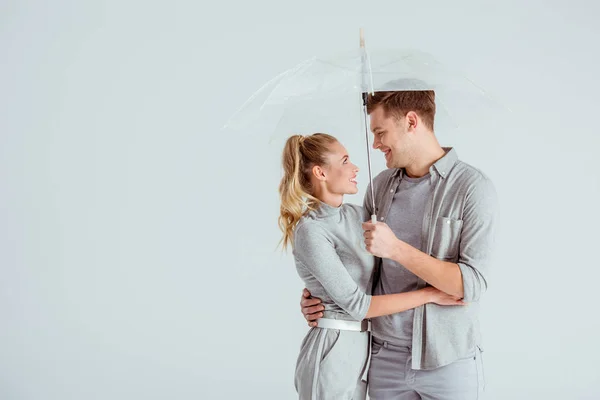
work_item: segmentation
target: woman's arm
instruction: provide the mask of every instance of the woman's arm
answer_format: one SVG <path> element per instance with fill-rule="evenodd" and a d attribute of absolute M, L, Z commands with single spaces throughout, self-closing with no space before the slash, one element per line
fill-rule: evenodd
<path fill-rule="evenodd" d="M 391 314 L 407 310 L 429 302 L 436 302 L 441 292 L 431 286 L 415 292 L 376 296 L 367 295 L 363 292 L 349 274 L 335 250 L 334 246 L 324 234 L 322 228 L 312 225 L 304 224 L 295 231 L 295 245 L 294 254 L 298 264 L 307 269 L 321 284 L 333 301 L 350 315 L 357 320 L 361 320 L 365 318 Z M 447 297 L 439 300 L 448 300 L 449 295 L 443 294 Z"/>
<path fill-rule="evenodd" d="M 461 305 L 465 304 L 461 300 L 447 294 L 433 287 L 427 287 L 419 290 L 409 292 L 393 294 L 373 296 L 367 313 L 366 318 L 388 315 L 405 311 L 422 305 L 428 303 L 436 303 L 442 305 Z"/>
<path fill-rule="evenodd" d="M 356 320 L 363 320 L 370 306 L 371 296 L 364 293 L 348 272 L 336 251 L 334 245 L 320 226 L 310 223 L 306 223 L 297 227 L 294 236 L 294 255 L 298 267 L 310 273 L 321 285 L 334 302 Z"/>

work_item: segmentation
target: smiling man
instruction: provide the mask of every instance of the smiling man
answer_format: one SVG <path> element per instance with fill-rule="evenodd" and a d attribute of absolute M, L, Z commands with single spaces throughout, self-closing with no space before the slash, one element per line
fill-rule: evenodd
<path fill-rule="evenodd" d="M 373 181 L 376 210 L 373 211 L 369 188 L 364 203 L 365 213 L 364 234 L 367 250 L 379 258 L 373 288 L 373 294 L 388 294 L 412 291 L 431 285 L 468 303 L 466 307 L 448 307 L 429 304 L 404 312 L 372 319 L 373 346 L 369 375 L 369 396 L 373 399 L 401 399 L 466 400 L 479 398 L 484 388 L 481 338 L 478 320 L 479 302 L 487 287 L 498 210 L 496 192 L 490 179 L 483 172 L 458 159 L 455 149 L 441 147 L 434 133 L 435 95 L 433 91 L 376 92 L 367 99 L 371 129 L 374 135 L 373 147 L 384 153 L 388 169 L 379 174 Z M 310 293 L 304 292 L 301 309 L 308 321 L 315 321 L 319 316 L 319 299 L 309 298 Z M 379 221 L 374 224 L 367 220 L 374 212 Z"/>

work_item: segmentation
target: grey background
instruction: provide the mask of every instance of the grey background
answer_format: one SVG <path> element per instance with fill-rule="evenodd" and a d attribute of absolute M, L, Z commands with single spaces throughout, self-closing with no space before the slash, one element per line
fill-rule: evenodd
<path fill-rule="evenodd" d="M 307 328 L 299 312 L 300 283 L 289 255 L 276 251 L 280 143 L 268 143 L 260 132 L 241 137 L 219 131 L 228 116 L 268 79 L 312 55 L 356 47 L 359 27 L 365 27 L 368 45 L 419 48 L 460 69 L 515 111 L 502 125 L 452 134 L 439 132 L 442 144 L 455 146 L 460 157 L 484 170 L 496 181 L 503 212 L 499 254 L 482 312 L 488 399 L 600 399 L 598 362 L 598 239 L 600 191 L 596 172 L 599 50 L 598 4 L 591 1 L 380 1 L 132 2 L 21 2 L 0 1 L 0 227 L 0 399 L 294 399 L 293 372 L 299 344 Z M 360 193 L 345 200 L 361 204 L 367 179 L 363 139 L 349 131 L 336 131 L 362 170 L 359 179 Z M 375 171 L 383 169 L 382 156 L 375 154 Z"/>

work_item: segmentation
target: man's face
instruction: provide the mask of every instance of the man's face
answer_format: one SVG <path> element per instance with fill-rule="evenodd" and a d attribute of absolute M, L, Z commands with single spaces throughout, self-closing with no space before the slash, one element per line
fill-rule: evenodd
<path fill-rule="evenodd" d="M 406 167 L 409 160 L 410 144 L 410 138 L 407 132 L 407 122 L 405 117 L 399 120 L 392 116 L 386 116 L 382 107 L 378 106 L 370 113 L 370 126 L 374 135 L 373 148 L 381 151 L 385 154 L 386 164 L 387 168 L 402 168 Z"/>

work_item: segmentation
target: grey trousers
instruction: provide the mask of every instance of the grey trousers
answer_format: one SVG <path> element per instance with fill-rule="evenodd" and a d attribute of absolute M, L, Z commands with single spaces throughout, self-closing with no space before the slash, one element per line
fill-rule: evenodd
<path fill-rule="evenodd" d="M 474 349 L 471 356 L 458 360 L 448 365 L 431 370 L 412 370 L 411 365 L 411 348 L 396 346 L 374 339 L 368 381 L 369 387 L 368 391 L 370 400 L 385 400 L 389 399 L 400 400 L 478 400 L 483 399 L 484 380 L 481 352 L 479 348 Z"/>
<path fill-rule="evenodd" d="M 369 333 L 329 329 L 317 328 L 310 329 L 302 343 L 296 366 L 295 381 L 295 386 L 300 400 L 362 400 L 366 399 L 367 387 L 366 383 L 361 379 L 366 368 L 369 352 Z"/>

